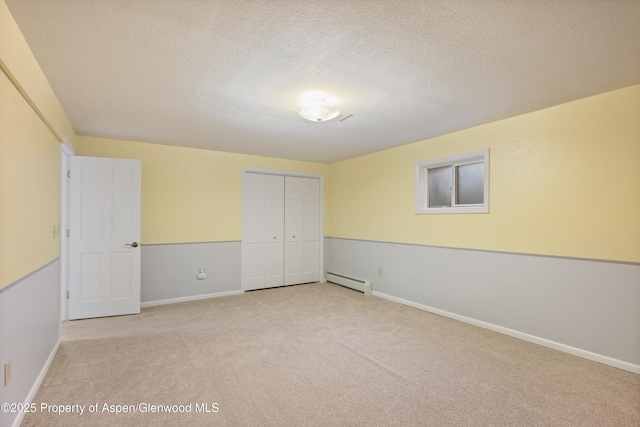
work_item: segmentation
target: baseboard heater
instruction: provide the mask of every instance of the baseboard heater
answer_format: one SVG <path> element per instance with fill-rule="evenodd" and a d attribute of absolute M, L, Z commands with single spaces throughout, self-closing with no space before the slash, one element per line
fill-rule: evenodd
<path fill-rule="evenodd" d="M 333 283 L 356 290 L 362 292 L 366 295 L 371 295 L 372 291 L 372 287 L 371 282 L 363 279 L 356 278 L 341 274 L 333 272 L 326 272 L 326 281 Z"/>

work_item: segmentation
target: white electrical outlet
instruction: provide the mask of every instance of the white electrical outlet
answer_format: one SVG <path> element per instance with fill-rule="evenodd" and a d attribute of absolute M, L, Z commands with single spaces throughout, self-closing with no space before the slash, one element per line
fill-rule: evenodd
<path fill-rule="evenodd" d="M 197 279 L 200 280 L 202 280 L 206 278 L 206 274 L 204 270 L 200 270 L 197 275 Z"/>
<path fill-rule="evenodd" d="M 8 360 L 4 365 L 4 386 L 7 386 L 9 383 L 11 379 L 11 360 Z"/>
<path fill-rule="evenodd" d="M 382 276 L 383 274 L 383 270 L 380 266 L 378 269 L 378 276 Z"/>

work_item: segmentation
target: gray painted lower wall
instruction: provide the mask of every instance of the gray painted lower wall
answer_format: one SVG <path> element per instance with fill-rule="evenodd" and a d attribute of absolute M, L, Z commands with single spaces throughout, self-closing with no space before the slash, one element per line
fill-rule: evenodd
<path fill-rule="evenodd" d="M 241 244 L 238 240 L 230 242 L 219 242 L 155 245 L 143 245 L 141 253 L 141 300 L 142 304 L 162 301 L 187 299 L 214 294 L 222 294 L 232 292 L 241 292 Z M 197 274 L 200 269 L 205 270 L 207 277 L 203 280 L 197 280 Z"/>
<path fill-rule="evenodd" d="M 0 384 L 0 403 L 23 403 L 33 397 L 57 349 L 60 332 L 60 320 L 59 307 L 60 303 L 59 260 L 56 259 L 0 292 L 0 360 L 3 366 L 9 359 L 11 363 L 11 380 L 7 386 Z M 18 421 L 16 413 L 5 413 L 0 411 L 0 426 L 9 426 Z"/>
<path fill-rule="evenodd" d="M 640 265 L 599 261 L 457 249 L 331 238 L 324 240 L 327 247 L 326 269 L 371 280 L 374 292 L 533 336 L 633 365 L 630 370 L 640 369 Z M 378 276 L 378 268 L 382 268 L 382 276 Z"/>

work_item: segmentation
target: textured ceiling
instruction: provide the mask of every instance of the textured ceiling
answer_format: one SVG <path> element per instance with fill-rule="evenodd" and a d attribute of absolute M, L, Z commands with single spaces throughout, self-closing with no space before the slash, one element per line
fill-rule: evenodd
<path fill-rule="evenodd" d="M 321 1 L 277 0 L 5 0 L 78 134 L 321 162 L 333 162 L 640 83 L 640 1 L 628 0 L 406 0 L 325 0 Z M 339 98 L 341 110 L 354 114 L 348 120 L 313 123 L 297 115 L 299 94 L 309 90 L 327 90 Z"/>

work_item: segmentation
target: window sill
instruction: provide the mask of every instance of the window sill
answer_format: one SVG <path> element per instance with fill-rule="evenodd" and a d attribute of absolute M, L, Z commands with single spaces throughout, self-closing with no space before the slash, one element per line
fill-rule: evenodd
<path fill-rule="evenodd" d="M 431 208 L 418 208 L 414 209 L 414 214 L 485 214 L 490 212 L 488 206 L 474 206 L 472 207 L 453 207 Z"/>

